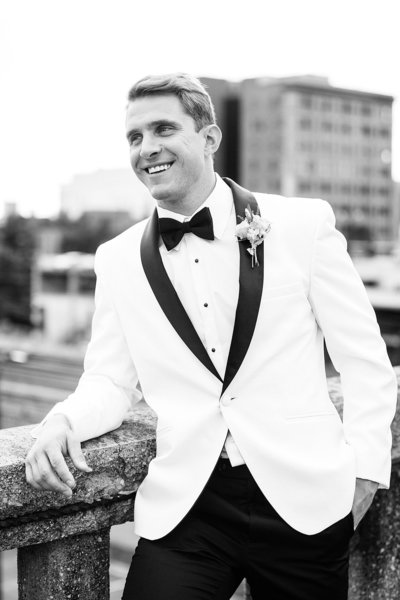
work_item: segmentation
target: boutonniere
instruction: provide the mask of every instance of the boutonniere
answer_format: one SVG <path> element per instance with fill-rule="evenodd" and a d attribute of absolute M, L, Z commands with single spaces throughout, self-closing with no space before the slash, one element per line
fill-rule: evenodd
<path fill-rule="evenodd" d="M 271 223 L 265 219 L 262 218 L 259 213 L 255 214 L 249 204 L 245 210 L 245 217 L 238 216 L 243 221 L 236 226 L 236 235 L 239 242 L 248 240 L 250 242 L 250 246 L 247 250 L 252 257 L 252 268 L 259 265 L 257 257 L 257 246 L 261 244 L 264 240 L 271 227 Z"/>

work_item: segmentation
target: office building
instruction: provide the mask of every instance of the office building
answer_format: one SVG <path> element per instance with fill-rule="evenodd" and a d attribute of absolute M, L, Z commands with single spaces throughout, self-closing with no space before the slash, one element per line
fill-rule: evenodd
<path fill-rule="evenodd" d="M 300 77 L 247 79 L 236 85 L 235 90 L 239 104 L 239 123 L 237 139 L 240 150 L 238 173 L 238 181 L 249 189 L 292 196 L 321 197 L 329 201 L 334 208 L 339 227 L 352 229 L 352 236 L 379 241 L 392 240 L 396 237 L 394 191 L 391 173 L 392 127 L 392 96 L 330 86 L 327 78 L 315 76 L 298 76 Z M 212 80 L 208 80 L 209 90 L 214 97 Z M 227 117 L 223 114 L 218 116 L 222 125 Z M 217 109 L 223 112 L 224 106 L 217 103 Z M 220 158 L 224 166 L 227 159 Z"/>

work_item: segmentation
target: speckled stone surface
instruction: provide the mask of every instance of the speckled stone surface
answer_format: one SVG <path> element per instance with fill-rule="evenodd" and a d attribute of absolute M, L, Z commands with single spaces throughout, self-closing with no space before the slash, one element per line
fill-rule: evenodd
<path fill-rule="evenodd" d="M 373 505 L 361 523 L 352 540 L 350 558 L 349 600 L 398 600 L 400 596 L 400 464 L 398 461 L 393 467 L 390 491 L 378 490 Z"/>
<path fill-rule="evenodd" d="M 93 533 L 101 529 L 124 523 L 134 519 L 134 500 L 130 498 L 125 500 L 87 510 L 65 515 L 60 514 L 54 517 L 49 517 L 44 520 L 21 522 L 19 517 L 15 525 L 0 529 L 0 551 L 8 550 L 18 547 L 32 546 L 60 539 L 70 538 L 76 534 Z"/>
<path fill-rule="evenodd" d="M 372 506 L 358 528 L 352 540 L 350 559 L 349 600 L 400 600 L 400 407 L 398 401 L 396 416 L 392 425 L 393 442 L 392 455 L 392 470 L 390 490 L 378 490 Z M 400 383 L 400 367 L 396 367 L 395 369 Z"/>
<path fill-rule="evenodd" d="M 109 530 L 100 530 L 93 534 L 74 536 L 69 538 L 68 542 L 62 540 L 39 545 L 34 547 L 34 551 L 30 548 L 19 549 L 18 558 L 18 593 L 19 600 L 109 600 Z"/>
<path fill-rule="evenodd" d="M 65 499 L 62 495 L 50 492 L 36 491 L 26 483 L 24 461 L 26 455 L 34 440 L 30 435 L 31 426 L 0 430 L 0 480 L 2 490 L 0 504 L 0 520 L 7 519 L 80 502 L 90 503 L 97 499 L 111 498 L 119 492 L 135 490 L 147 472 L 148 465 L 155 452 L 155 418 L 151 411 L 143 408 L 135 412 L 119 429 L 83 444 L 83 451 L 88 463 L 94 471 L 89 474 L 83 473 L 74 468 L 69 459 L 67 461 L 76 480 L 77 486 L 71 499 Z"/>

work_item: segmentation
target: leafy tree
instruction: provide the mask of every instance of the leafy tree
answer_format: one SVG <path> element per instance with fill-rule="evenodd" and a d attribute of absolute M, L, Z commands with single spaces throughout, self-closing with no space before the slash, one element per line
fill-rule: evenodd
<path fill-rule="evenodd" d="M 85 253 L 94 253 L 100 244 L 112 238 L 128 227 L 132 224 L 132 219 L 128 214 L 122 213 L 84 213 L 78 220 L 72 221 L 62 218 L 59 221 L 63 231 L 61 247 L 61 252 L 77 251 Z"/>
<path fill-rule="evenodd" d="M 11 215 L 5 222 L 0 230 L 0 321 L 5 321 L 16 325 L 31 326 L 30 312 L 31 308 L 31 283 L 32 267 L 35 244 L 34 239 L 34 227 L 33 222 L 18 215 Z"/>

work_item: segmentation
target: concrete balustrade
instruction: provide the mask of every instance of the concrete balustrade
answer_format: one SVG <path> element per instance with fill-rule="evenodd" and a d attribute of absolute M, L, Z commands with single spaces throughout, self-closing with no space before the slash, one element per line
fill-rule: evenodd
<path fill-rule="evenodd" d="M 111 526 L 133 520 L 134 493 L 147 472 L 148 465 L 155 452 L 155 418 L 149 409 L 139 408 L 115 431 L 85 443 L 83 447 L 86 458 L 93 471 L 89 474 L 80 473 L 71 468 L 78 484 L 70 500 L 50 492 L 38 492 L 25 482 L 24 459 L 31 444 L 30 426 L 0 430 L 0 479 L 1 489 L 0 512 L 0 550 L 18 548 L 18 583 L 20 600 L 65 600 L 109 600 L 108 566 L 109 562 L 109 531 Z M 373 506 L 353 537 L 351 548 L 349 600 L 394 600 L 400 597 L 400 409 L 393 424 L 393 473 L 390 491 L 378 491 Z M 333 377 L 329 382 L 330 396 L 340 412 L 342 401 L 339 380 Z M 400 366 L 396 370 L 400 381 Z"/>

